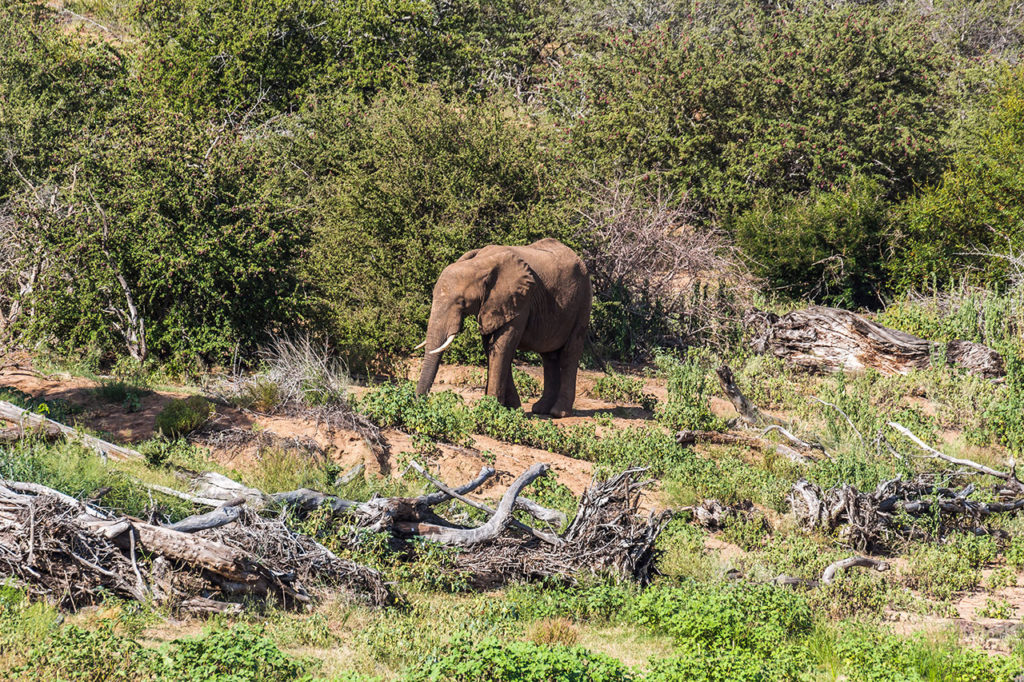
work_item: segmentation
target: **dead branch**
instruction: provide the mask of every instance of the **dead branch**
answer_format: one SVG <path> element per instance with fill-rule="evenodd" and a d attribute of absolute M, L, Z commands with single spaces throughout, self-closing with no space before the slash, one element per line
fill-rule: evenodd
<path fill-rule="evenodd" d="M 921 478 L 910 481 L 893 479 L 880 483 L 873 492 L 863 492 L 845 484 L 825 490 L 804 479 L 794 484 L 788 499 L 797 522 L 804 528 L 836 533 L 859 552 L 875 548 L 884 549 L 895 540 L 919 537 L 923 532 L 913 519 L 938 514 L 940 523 L 939 533 L 952 528 L 968 527 L 974 531 L 986 517 L 996 514 L 1014 513 L 1024 509 L 1024 498 L 1003 502 L 978 502 L 969 498 L 976 491 L 973 485 L 958 491 L 934 485 Z"/>
<path fill-rule="evenodd" d="M 593 484 L 583 495 L 572 523 L 561 536 L 563 543 L 557 546 L 539 542 L 534 538 L 503 535 L 488 543 L 483 543 L 458 554 L 458 567 L 469 571 L 472 584 L 482 588 L 496 587 L 510 581 L 556 577 L 572 582 L 580 574 L 607 571 L 645 584 L 657 574 L 654 543 L 672 514 L 668 510 L 660 513 L 650 512 L 645 518 L 638 513 L 641 491 L 651 482 L 636 480 L 644 469 L 629 469 L 608 480 Z"/>
<path fill-rule="evenodd" d="M 0 401 L 0 418 L 15 423 L 24 432 L 27 427 L 41 430 L 45 433 L 59 432 L 67 439 L 80 442 L 98 452 L 101 456 L 120 461 L 132 459 L 141 459 L 142 455 L 133 449 L 113 444 L 93 436 L 80 432 L 73 428 L 59 423 L 40 414 L 36 414 L 5 401 Z"/>
<path fill-rule="evenodd" d="M 912 433 L 909 429 L 895 422 L 887 422 L 889 426 L 893 428 L 912 441 L 932 457 L 1000 479 L 1014 489 L 1019 491 L 1024 490 L 1024 484 L 1016 478 L 1015 466 L 1011 463 L 1011 471 L 1003 472 L 967 459 L 956 458 L 945 454 L 929 446 Z"/>
<path fill-rule="evenodd" d="M 864 556 L 853 556 L 830 564 L 824 571 L 821 577 L 820 582 L 825 585 L 830 585 L 834 580 L 838 571 L 853 567 L 863 567 L 874 568 L 876 571 L 883 572 L 888 570 L 889 566 L 886 562 L 874 559 Z"/>
<path fill-rule="evenodd" d="M 751 426 L 755 426 L 761 423 L 764 419 L 759 409 L 745 397 L 735 382 L 731 369 L 728 365 L 722 364 L 716 371 L 722 390 L 740 415 L 740 420 Z"/>
<path fill-rule="evenodd" d="M 514 520 L 511 516 L 514 506 L 515 500 L 525 487 L 548 471 L 550 465 L 538 463 L 519 476 L 506 491 L 496 509 L 492 511 L 492 517 L 481 526 L 470 529 L 462 529 L 447 527 L 431 527 L 421 529 L 421 534 L 440 543 L 464 547 L 493 540 Z M 532 535 L 543 534 L 539 531 L 525 527 Z M 560 539 L 551 535 L 553 543 L 560 544 Z M 464 502 L 468 499 L 461 496 L 456 497 Z M 419 473 L 425 474 L 420 467 Z"/>
<path fill-rule="evenodd" d="M 420 465 L 414 461 L 410 463 L 410 467 L 436 487 L 443 493 L 451 498 L 454 498 L 491 515 L 492 519 L 497 516 L 501 507 L 500 503 L 497 511 L 486 505 L 479 503 L 468 498 L 458 491 L 451 489 L 433 477 Z M 539 539 L 552 544 L 559 544 L 560 540 L 556 536 L 540 531 L 520 522 L 513 518 L 509 517 L 508 521 L 512 526 L 529 533 Z M 512 498 L 513 508 L 526 506 L 518 499 L 518 492 Z M 533 507 L 549 514 L 553 513 L 534 503 L 530 502 Z M 529 484 L 533 479 L 532 479 L 521 487 Z M 544 472 L 534 477 L 534 479 L 544 473 Z M 436 529 L 430 532 L 437 533 Z M 565 518 L 563 514 L 563 524 Z"/>
<path fill-rule="evenodd" d="M 173 530 L 185 533 L 192 533 L 202 530 L 207 530 L 219 527 L 237 521 L 241 513 L 241 507 L 245 502 L 245 498 L 238 498 L 210 512 L 188 517 L 165 527 Z"/>

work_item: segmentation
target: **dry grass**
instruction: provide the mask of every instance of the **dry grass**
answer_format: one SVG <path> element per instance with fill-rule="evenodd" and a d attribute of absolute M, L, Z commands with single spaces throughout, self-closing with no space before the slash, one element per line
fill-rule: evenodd
<path fill-rule="evenodd" d="M 577 643 L 579 636 L 579 630 L 569 619 L 562 617 L 540 619 L 530 625 L 527 636 L 530 641 L 539 645 L 558 645 L 571 646 Z"/>

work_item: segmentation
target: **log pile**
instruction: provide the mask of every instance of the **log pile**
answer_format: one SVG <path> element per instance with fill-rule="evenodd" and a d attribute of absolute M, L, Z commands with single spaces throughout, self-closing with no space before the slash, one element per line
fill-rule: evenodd
<path fill-rule="evenodd" d="M 537 579 L 556 576 L 571 581 L 581 572 L 611 572 L 621 577 L 645 583 L 656 575 L 654 543 L 671 516 L 670 512 L 639 514 L 640 493 L 654 481 L 637 480 L 643 469 L 630 469 L 606 481 L 595 483 L 582 496 L 572 523 L 561 533 L 556 532 L 565 522 L 565 516 L 520 496 L 524 488 L 549 470 L 547 464 L 536 464 L 516 478 L 495 508 L 466 497 L 496 474 L 492 468 L 484 466 L 472 481 L 453 489 L 429 474 L 414 461 L 410 467 L 437 488 L 437 492 L 413 498 L 379 497 L 360 503 L 305 489 L 269 495 L 270 502 L 286 506 L 301 516 L 322 507 L 334 514 L 351 516 L 356 530 L 388 534 L 395 549 L 407 548 L 412 538 L 421 537 L 460 549 L 455 564 L 467 573 L 470 584 L 487 589 L 512 581 Z M 471 528 L 441 517 L 434 508 L 455 498 L 484 512 L 489 518 L 485 523 Z M 233 495 L 252 495 L 252 489 L 226 487 L 223 481 L 211 488 L 208 475 L 195 489 L 198 493 L 226 498 Z M 517 510 L 545 524 L 545 529 L 534 527 L 514 518 Z M 362 534 L 354 531 L 350 541 L 356 546 Z"/>
<path fill-rule="evenodd" d="M 344 588 L 376 605 L 395 601 L 380 573 L 338 557 L 314 541 L 289 530 L 280 520 L 266 520 L 234 503 L 221 508 L 215 513 L 190 518 L 167 527 L 113 514 L 38 484 L 0 480 L 0 573 L 21 583 L 32 593 L 71 609 L 98 601 L 104 592 L 139 601 L 151 597 L 159 603 L 170 603 L 188 611 L 192 605 L 203 611 L 233 610 L 232 599 L 244 597 L 273 598 L 286 605 L 310 602 L 312 585 L 331 585 Z"/>
<path fill-rule="evenodd" d="M 876 370 L 884 374 L 905 374 L 914 369 L 927 369 L 940 357 L 948 364 L 988 378 L 1005 376 L 1004 362 L 999 353 L 981 344 L 958 340 L 943 344 L 932 342 L 904 332 L 887 328 L 857 314 L 839 309 L 815 306 L 781 316 L 754 309 L 745 315 L 744 322 L 750 334 L 751 347 L 755 352 L 773 355 L 797 366 L 823 372 Z"/>
<path fill-rule="evenodd" d="M 940 532 L 957 528 L 987 534 L 984 522 L 991 515 L 1017 512 L 1024 509 L 1024 497 L 1016 497 L 1003 501 L 983 502 L 969 499 L 978 490 L 972 483 L 959 491 L 938 485 L 924 477 L 908 481 L 897 479 L 883 481 L 872 491 L 865 492 L 845 484 L 823 490 L 815 484 L 802 479 L 795 483 L 788 498 L 797 522 L 804 528 L 832 533 L 859 551 L 885 551 L 892 548 L 896 541 L 922 536 L 922 527 L 916 523 L 917 519 L 938 519 Z"/>

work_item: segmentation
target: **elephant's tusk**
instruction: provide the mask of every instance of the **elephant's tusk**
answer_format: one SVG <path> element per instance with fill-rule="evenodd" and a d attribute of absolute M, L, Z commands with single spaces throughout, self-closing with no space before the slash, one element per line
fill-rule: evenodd
<path fill-rule="evenodd" d="M 413 348 L 413 350 L 417 350 L 426 346 L 427 342 L 425 339 L 424 341 Z"/>
<path fill-rule="evenodd" d="M 457 335 L 453 334 L 452 333 L 442 345 L 437 348 L 433 350 L 428 352 L 427 354 L 437 354 L 442 352 L 453 342 Z"/>

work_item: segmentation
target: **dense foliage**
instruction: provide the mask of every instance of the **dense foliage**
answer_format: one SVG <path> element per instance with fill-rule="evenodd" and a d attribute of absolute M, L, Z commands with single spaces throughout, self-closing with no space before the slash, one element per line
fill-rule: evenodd
<path fill-rule="evenodd" d="M 441 268 L 466 250 L 490 242 L 522 243 L 552 235 L 579 249 L 598 267 L 593 346 L 601 356 L 628 358 L 655 345 L 729 339 L 721 320 L 735 320 L 730 259 L 742 263 L 784 296 L 868 307 L 904 290 L 970 275 L 975 282 L 1004 286 L 1020 275 L 1021 67 L 1013 65 L 1024 36 L 1014 2 L 868 3 L 790 2 L 773 8 L 748 0 L 719 3 L 554 3 L 544 0 L 367 3 L 277 0 L 221 3 L 77 0 L 71 13 L 30 2 L 4 3 L 0 16 L 0 330 L 104 364 L 153 357 L 179 371 L 236 357 L 249 362 L 270 333 L 304 331 L 328 340 L 357 371 L 385 367 L 422 338 L 432 284 Z M 641 273 L 667 264 L 649 257 L 626 274 L 603 267 L 635 252 L 663 253 L 658 242 L 687 243 L 686 291 L 653 285 Z M 634 224 L 615 233 L 622 206 Z"/>

